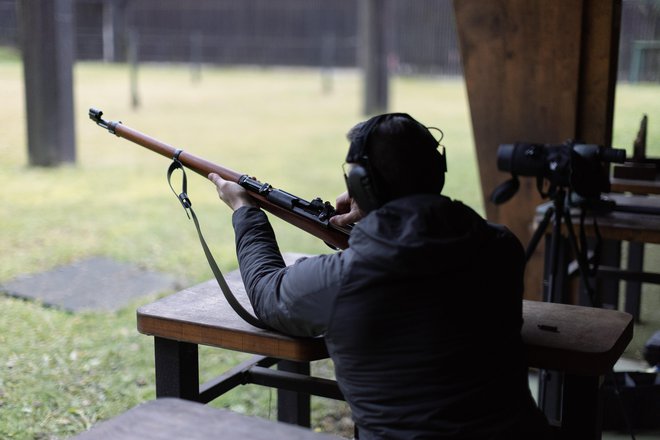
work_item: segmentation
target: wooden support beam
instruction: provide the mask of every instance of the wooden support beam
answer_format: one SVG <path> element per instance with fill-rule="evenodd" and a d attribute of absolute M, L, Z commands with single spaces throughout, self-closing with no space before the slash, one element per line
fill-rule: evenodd
<path fill-rule="evenodd" d="M 499 144 L 519 141 L 549 143 L 561 143 L 569 139 L 579 139 L 589 143 L 610 144 L 611 134 L 621 0 L 493 0 L 486 2 L 478 0 L 454 0 L 454 6 L 481 180 L 488 219 L 507 225 L 525 245 L 532 236 L 531 226 L 535 208 L 541 201 L 533 178 L 521 178 L 521 187 L 516 196 L 505 204 L 497 206 L 488 200 L 492 190 L 509 176 L 496 168 L 497 152 Z M 541 288 L 542 259 L 539 252 L 528 267 L 526 298 L 538 298 Z"/>
<path fill-rule="evenodd" d="M 584 0 L 582 27 L 582 43 L 580 61 L 580 79 L 578 91 L 576 130 L 575 139 L 607 146 L 611 146 L 614 108 L 614 99 L 617 75 L 621 14 L 621 0 Z"/>

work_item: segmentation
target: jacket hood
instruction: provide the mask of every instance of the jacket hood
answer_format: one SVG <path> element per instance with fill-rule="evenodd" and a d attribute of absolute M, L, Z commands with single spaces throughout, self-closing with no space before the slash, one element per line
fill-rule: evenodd
<path fill-rule="evenodd" d="M 417 273 L 439 273 L 455 271 L 467 266 L 484 243 L 488 235 L 493 233 L 486 221 L 470 208 L 461 203 L 440 195 L 421 194 L 394 200 L 371 212 L 354 227 L 349 243 L 352 250 L 358 255 L 369 260 L 371 264 L 389 268 L 396 267 L 396 272 Z M 392 260 L 396 260 L 397 264 L 392 266 Z"/>

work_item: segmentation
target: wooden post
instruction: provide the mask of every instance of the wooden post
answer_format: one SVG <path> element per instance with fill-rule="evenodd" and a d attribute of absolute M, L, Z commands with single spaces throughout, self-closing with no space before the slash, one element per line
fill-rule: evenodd
<path fill-rule="evenodd" d="M 140 104 L 138 81 L 139 57 L 139 35 L 137 30 L 131 30 L 128 34 L 128 55 L 127 55 L 129 67 L 129 81 L 131 101 L 131 107 L 135 109 L 139 108 Z"/>
<path fill-rule="evenodd" d="M 194 83 L 199 83 L 201 80 L 201 73 L 203 58 L 203 34 L 199 31 L 194 31 L 190 36 L 190 59 L 191 81 Z"/>
<path fill-rule="evenodd" d="M 322 37 L 321 48 L 321 76 L 322 90 L 324 94 L 330 94 L 333 90 L 333 69 L 336 64 L 336 35 L 332 32 L 328 32 Z"/>
<path fill-rule="evenodd" d="M 453 0 L 478 160 L 487 216 L 490 220 L 507 225 L 525 245 L 532 236 L 531 226 L 535 207 L 542 202 L 532 178 L 521 178 L 521 188 L 513 199 L 498 207 L 488 200 L 492 190 L 510 176 L 497 170 L 496 159 L 499 144 L 520 141 L 550 143 L 561 143 L 568 139 L 579 139 L 586 142 L 610 145 L 611 133 L 621 0 L 492 0 L 485 2 L 478 0 Z M 528 266 L 526 298 L 538 299 L 541 288 L 542 257 L 535 256 Z"/>
<path fill-rule="evenodd" d="M 115 12 L 116 6 L 114 1 L 107 1 L 102 4 L 102 14 L 103 24 L 102 28 L 103 46 L 103 58 L 105 62 L 111 62 L 115 61 Z"/>
<path fill-rule="evenodd" d="M 385 40 L 386 30 L 384 29 L 385 5 L 385 0 L 361 0 L 359 14 L 360 37 L 359 62 L 363 71 L 364 85 L 364 114 L 369 115 L 386 112 L 388 107 L 388 82 L 387 59 Z"/>
<path fill-rule="evenodd" d="M 103 44 L 103 59 L 107 62 L 116 62 L 126 60 L 126 42 L 125 40 L 127 17 L 128 0 L 107 0 L 102 3 L 102 12 L 103 26 L 102 30 Z"/>
<path fill-rule="evenodd" d="M 76 156 L 75 151 L 72 68 L 74 56 L 73 21 L 72 0 L 21 0 L 18 4 L 24 74 L 27 120 L 29 164 L 33 166 L 55 166 L 62 163 L 74 163 Z"/>

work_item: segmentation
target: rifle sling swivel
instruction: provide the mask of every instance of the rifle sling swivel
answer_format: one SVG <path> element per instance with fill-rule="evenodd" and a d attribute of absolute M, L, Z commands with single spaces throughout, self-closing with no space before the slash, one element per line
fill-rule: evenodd
<path fill-rule="evenodd" d="M 209 265 L 223 294 L 227 301 L 236 313 L 244 320 L 255 327 L 268 330 L 268 326 L 259 319 L 246 310 L 240 303 L 231 290 L 215 260 L 203 236 L 196 214 L 192 208 L 192 204 L 187 194 L 187 179 L 184 167 L 178 158 L 182 151 L 178 149 L 174 154 L 173 161 L 168 168 L 167 175 L 168 184 L 181 203 L 189 219 L 192 218 L 196 228 L 200 242 Z M 174 189 L 171 182 L 172 173 L 179 168 L 182 172 L 182 192 L 178 194 Z"/>

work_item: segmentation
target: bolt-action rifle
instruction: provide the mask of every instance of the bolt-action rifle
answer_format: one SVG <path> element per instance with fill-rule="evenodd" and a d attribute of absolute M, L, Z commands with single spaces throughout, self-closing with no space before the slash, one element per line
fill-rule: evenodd
<path fill-rule="evenodd" d="M 329 202 L 325 202 L 319 198 L 315 198 L 310 202 L 248 176 L 208 161 L 202 158 L 176 148 L 155 139 L 124 125 L 120 122 L 109 121 L 102 119 L 103 112 L 90 107 L 89 117 L 100 126 L 106 129 L 111 133 L 140 145 L 154 152 L 179 161 L 182 165 L 206 178 L 211 173 L 216 173 L 226 180 L 238 183 L 243 187 L 254 197 L 261 208 L 320 239 L 336 249 L 347 249 L 350 227 L 338 227 L 328 221 L 335 213 L 335 209 Z"/>

